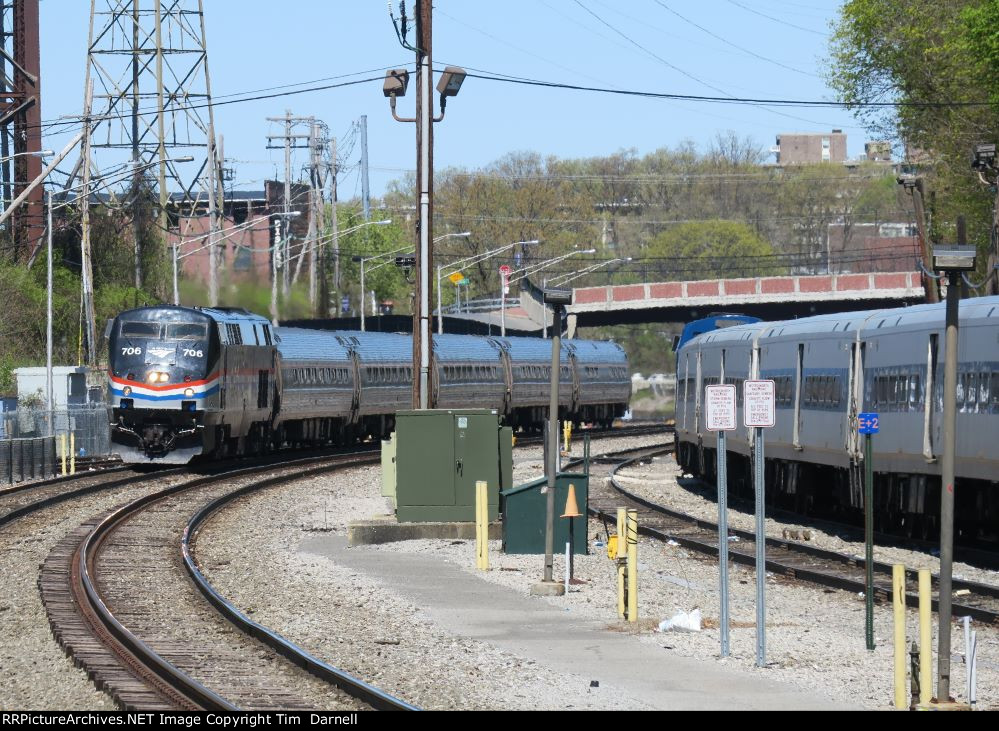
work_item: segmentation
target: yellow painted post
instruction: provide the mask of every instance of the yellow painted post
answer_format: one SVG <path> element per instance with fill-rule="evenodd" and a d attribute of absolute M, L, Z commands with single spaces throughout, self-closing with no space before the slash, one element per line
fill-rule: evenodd
<path fill-rule="evenodd" d="M 75 440 L 75 433 L 70 432 L 70 474 L 75 476 L 76 472 L 76 463 Z"/>
<path fill-rule="evenodd" d="M 620 620 L 626 618 L 626 561 L 625 556 L 627 551 L 626 547 L 627 543 L 625 535 L 626 531 L 626 508 L 617 508 L 617 527 L 616 556 L 618 575 L 618 615 Z"/>
<path fill-rule="evenodd" d="M 929 569 L 920 569 L 918 573 L 919 591 L 920 654 L 919 671 L 919 686 L 920 694 L 919 703 L 924 706 L 930 703 L 932 696 L 932 673 L 931 606 L 932 597 L 931 592 L 931 573 Z"/>
<path fill-rule="evenodd" d="M 893 576 L 892 589 L 894 616 L 894 702 L 897 710 L 907 709 L 906 674 L 906 662 L 905 585 L 905 566 L 896 563 L 893 567 Z"/>
<path fill-rule="evenodd" d="M 638 622 L 638 533 L 637 510 L 627 510 L 627 534 L 628 568 L 627 572 L 628 586 L 628 622 Z"/>
<path fill-rule="evenodd" d="M 476 481 L 476 534 L 477 566 L 479 570 L 485 571 L 489 569 L 488 546 L 488 494 L 487 481 Z"/>
<path fill-rule="evenodd" d="M 60 450 L 61 472 L 62 477 L 67 475 L 67 447 L 66 434 L 60 434 Z"/>
<path fill-rule="evenodd" d="M 564 452 L 569 454 L 570 450 L 570 446 L 572 429 L 572 424 L 570 421 L 566 421 L 563 426 L 564 446 Z"/>

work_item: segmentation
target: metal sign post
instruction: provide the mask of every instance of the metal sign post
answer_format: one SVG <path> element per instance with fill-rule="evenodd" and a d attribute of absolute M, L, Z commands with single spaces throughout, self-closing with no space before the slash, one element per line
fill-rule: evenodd
<path fill-rule="evenodd" d="M 772 428 L 775 424 L 775 382 L 771 380 L 746 380 L 744 384 L 744 425 L 754 429 L 754 472 L 756 529 L 755 536 L 756 551 L 757 627 L 757 667 L 766 666 L 766 644 L 765 621 L 766 612 L 765 597 L 766 564 L 765 553 L 765 483 L 764 428 Z"/>
<path fill-rule="evenodd" d="M 870 651 L 875 650 L 873 626 L 873 478 L 872 443 L 872 435 L 879 432 L 879 415 L 875 413 L 859 413 L 858 418 L 858 432 L 865 437 L 864 463 L 865 467 L 864 500 L 865 520 L 865 628 L 866 648 Z"/>
<path fill-rule="evenodd" d="M 707 386 L 705 395 L 707 430 L 717 432 L 717 468 L 719 576 L 720 594 L 720 627 L 721 657 L 728 657 L 730 653 L 729 633 L 730 625 L 729 615 L 728 572 L 727 469 L 726 431 L 735 429 L 737 424 L 736 411 L 736 389 L 734 385 Z"/>

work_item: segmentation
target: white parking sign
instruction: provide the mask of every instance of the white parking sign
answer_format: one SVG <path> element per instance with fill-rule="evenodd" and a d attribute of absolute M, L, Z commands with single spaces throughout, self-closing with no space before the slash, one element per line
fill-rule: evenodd
<path fill-rule="evenodd" d="M 745 380 L 744 385 L 744 426 L 749 427 L 758 427 L 769 428 L 775 426 L 775 382 L 771 380 Z"/>
<path fill-rule="evenodd" d="M 705 387 L 706 427 L 708 431 L 724 431 L 735 430 L 737 426 L 736 411 L 736 389 L 734 385 L 711 385 Z"/>

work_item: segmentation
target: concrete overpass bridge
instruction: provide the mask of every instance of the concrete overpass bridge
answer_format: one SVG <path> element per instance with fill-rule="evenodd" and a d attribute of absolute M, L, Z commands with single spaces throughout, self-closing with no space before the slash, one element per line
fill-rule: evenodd
<path fill-rule="evenodd" d="M 900 306 L 925 302 L 925 292 L 919 272 L 784 276 L 650 283 L 584 288 L 574 290 L 574 304 L 568 308 L 570 328 L 637 323 L 686 322 L 722 311 L 753 315 L 766 320 L 778 320 L 826 313 Z M 522 296 L 522 304 L 529 298 Z"/>

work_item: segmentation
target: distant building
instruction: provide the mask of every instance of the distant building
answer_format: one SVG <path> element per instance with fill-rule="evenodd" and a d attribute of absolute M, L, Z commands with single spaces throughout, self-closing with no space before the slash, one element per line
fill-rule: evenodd
<path fill-rule="evenodd" d="M 843 223 L 829 224 L 827 231 L 827 252 L 831 271 L 835 273 L 868 273 L 909 271 L 915 268 L 916 259 L 921 257 L 921 249 L 914 225 L 910 223 L 887 222 L 883 223 L 859 223 L 847 225 Z"/>
<path fill-rule="evenodd" d="M 776 145 L 770 151 L 776 154 L 776 162 L 778 166 L 826 163 L 845 163 L 847 159 L 847 136 L 839 129 L 835 129 L 830 133 L 782 133 L 777 136 Z"/>
<path fill-rule="evenodd" d="M 865 143 L 865 154 L 867 161 L 874 162 L 888 163 L 892 162 L 892 146 L 890 142 L 886 141 L 873 141 Z"/>

